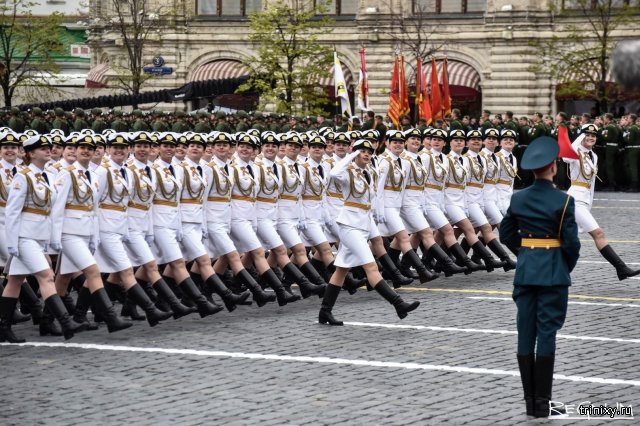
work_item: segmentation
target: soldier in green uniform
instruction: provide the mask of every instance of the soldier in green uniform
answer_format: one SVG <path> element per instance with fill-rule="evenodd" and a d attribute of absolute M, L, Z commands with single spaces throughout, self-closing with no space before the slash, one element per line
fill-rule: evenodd
<path fill-rule="evenodd" d="M 518 333 L 517 356 L 524 393 L 527 414 L 537 417 L 546 417 L 564 413 L 563 409 L 552 404 L 552 386 L 556 345 L 556 333 L 562 326 L 566 316 L 568 301 L 568 289 L 571 284 L 570 274 L 579 259 L 580 244 L 575 216 L 575 203 L 572 197 L 555 188 L 552 181 L 557 171 L 556 158 L 559 152 L 559 145 L 553 138 L 543 137 L 535 140 L 530 144 L 522 159 L 521 168 L 533 170 L 536 180 L 532 186 L 513 194 L 509 208 L 499 228 L 500 240 L 518 255 L 514 284 L 513 298 L 517 308 L 517 327 Z"/>
<path fill-rule="evenodd" d="M 372 111 L 367 111 L 365 115 L 365 120 L 361 128 L 362 132 L 363 131 L 369 130 L 374 128 L 374 123 L 375 113 Z"/>
<path fill-rule="evenodd" d="M 48 129 L 46 123 L 43 119 L 43 112 L 39 107 L 35 107 L 32 111 L 33 119 L 30 124 L 31 129 L 36 131 L 41 134 L 47 133 Z"/>
<path fill-rule="evenodd" d="M 506 119 L 506 120 L 503 125 L 503 128 L 507 128 L 512 130 L 519 134 L 520 130 L 518 125 L 513 118 L 513 112 L 511 111 L 506 111 L 505 115 Z"/>
<path fill-rule="evenodd" d="M 250 129 L 247 121 L 248 117 L 248 114 L 244 111 L 237 111 L 236 115 L 238 119 L 238 123 L 236 125 L 235 131 L 238 132 L 245 132 Z"/>
<path fill-rule="evenodd" d="M 222 111 L 218 111 L 216 114 L 217 123 L 215 129 L 216 131 L 228 133 L 233 133 L 232 129 L 227 122 L 226 112 Z"/>
<path fill-rule="evenodd" d="M 608 190 L 613 191 L 618 191 L 619 187 L 617 166 L 618 154 L 620 148 L 619 139 L 619 129 L 614 121 L 613 114 L 607 112 L 603 117 L 604 127 L 601 134 L 605 145 L 605 168 L 608 185 Z"/>
<path fill-rule="evenodd" d="M 23 133 L 26 127 L 25 121 L 22 118 L 20 109 L 16 107 L 11 107 L 11 116 L 8 122 L 8 126 L 16 133 Z"/>
<path fill-rule="evenodd" d="M 155 120 L 154 121 L 151 126 L 153 131 L 161 133 L 167 132 L 169 131 L 169 127 L 165 120 L 165 116 L 163 112 L 161 111 L 154 111 Z"/>
<path fill-rule="evenodd" d="M 84 110 L 80 108 L 76 108 L 73 113 L 75 117 L 73 127 L 75 131 L 79 131 L 90 128 L 89 124 L 88 123 L 85 119 L 85 112 Z"/>
<path fill-rule="evenodd" d="M 104 120 L 102 116 L 102 110 L 99 108 L 93 108 L 91 112 L 94 119 L 91 128 L 95 133 L 101 133 L 108 128 L 107 124 Z"/>
<path fill-rule="evenodd" d="M 213 130 L 209 124 L 209 113 L 205 111 L 201 111 L 199 112 L 198 113 L 198 121 L 194 127 L 194 132 L 199 133 L 209 133 Z"/>
<path fill-rule="evenodd" d="M 623 135 L 624 137 L 625 149 L 627 161 L 627 171 L 629 178 L 629 190 L 633 192 L 638 192 L 640 188 L 640 127 L 636 124 L 637 118 L 636 114 L 631 114 L 627 117 L 625 130 Z"/>
<path fill-rule="evenodd" d="M 483 110 L 482 117 L 481 115 L 480 121 L 481 125 L 480 129 L 484 135 L 486 130 L 493 127 L 492 123 L 490 119 L 490 114 L 491 114 L 490 110 Z"/>
<path fill-rule="evenodd" d="M 449 126 L 449 130 L 456 130 L 460 129 L 466 131 L 460 119 L 461 114 L 459 109 L 453 108 L 451 114 L 451 120 Z"/>
<path fill-rule="evenodd" d="M 117 132 L 127 132 L 129 131 L 129 127 L 127 123 L 122 119 L 123 115 L 123 114 L 122 110 L 115 110 L 113 113 L 115 119 L 112 121 L 111 125 L 111 129 L 115 130 Z"/>
<path fill-rule="evenodd" d="M 134 109 L 132 113 L 135 118 L 135 120 L 132 126 L 132 130 L 136 132 L 141 131 L 151 131 L 150 127 L 144 119 L 142 111 L 138 109 Z"/>
<path fill-rule="evenodd" d="M 527 117 L 521 116 L 518 121 L 517 125 L 518 143 L 514 148 L 514 155 L 517 160 L 517 164 L 520 164 L 523 156 L 530 142 L 530 134 L 529 136 L 530 129 Z M 518 187 L 526 187 L 532 184 L 534 179 L 533 174 L 530 170 L 520 170 L 519 173 L 520 178 Z M 508 110 L 507 115 L 508 117 L 509 112 Z"/>
<path fill-rule="evenodd" d="M 175 113 L 176 119 L 177 120 L 173 123 L 171 131 L 177 133 L 183 133 L 188 131 L 191 130 L 190 126 L 186 123 L 185 119 L 185 115 L 184 111 L 178 111 Z"/>

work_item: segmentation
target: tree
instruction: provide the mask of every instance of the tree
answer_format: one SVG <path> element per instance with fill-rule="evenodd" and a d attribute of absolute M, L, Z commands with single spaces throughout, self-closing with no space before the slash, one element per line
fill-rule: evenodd
<path fill-rule="evenodd" d="M 318 41 L 318 35 L 330 32 L 331 20 L 325 15 L 327 3 L 323 1 L 303 0 L 286 1 L 278 0 L 268 2 L 264 10 L 250 15 L 251 34 L 247 38 L 257 46 L 257 54 L 243 61 L 252 71 L 249 81 L 238 89 L 239 93 L 255 90 L 261 94 L 261 103 L 275 103 L 278 111 L 291 114 L 301 110 L 316 114 L 329 102 L 324 89 L 317 86 L 318 79 L 328 75 L 332 61 L 332 51 L 330 47 L 322 44 Z"/>
<path fill-rule="evenodd" d="M 63 15 L 57 12 L 45 17 L 33 17 L 31 10 L 37 3 L 26 0 L 4 0 L 0 5 L 0 85 L 4 99 L 5 106 L 10 107 L 17 89 L 26 87 L 47 88 L 53 88 L 50 83 L 52 76 L 60 70 L 55 61 L 55 55 L 63 53 L 63 47 L 61 43 Z"/>
<path fill-rule="evenodd" d="M 629 1 L 613 0 L 572 0 L 564 2 L 565 8 L 559 11 L 557 5 L 552 5 L 552 13 L 557 16 L 553 36 L 547 39 L 535 40 L 529 44 L 538 52 L 542 52 L 537 63 L 530 68 L 534 73 L 545 72 L 554 80 L 559 83 L 556 92 L 559 97 L 566 96 L 594 99 L 598 113 L 607 111 L 608 104 L 616 95 L 616 88 L 606 82 L 611 69 L 610 58 L 616 42 L 614 32 L 625 25 L 630 24 L 640 11 L 639 7 L 629 5 Z"/>

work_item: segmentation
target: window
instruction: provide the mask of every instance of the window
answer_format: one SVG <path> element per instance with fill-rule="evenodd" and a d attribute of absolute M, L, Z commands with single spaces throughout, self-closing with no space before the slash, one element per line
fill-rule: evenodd
<path fill-rule="evenodd" d="M 481 13 L 485 11 L 487 0 L 413 0 L 413 14 L 436 13 L 441 14 L 464 13 Z"/>
<path fill-rule="evenodd" d="M 562 5 L 564 9 L 569 10 L 573 10 L 592 9 L 601 8 L 604 10 L 608 10 L 608 0 L 563 0 Z M 611 0 L 611 8 L 621 8 L 627 6 L 636 6 L 640 5 L 640 1 L 636 0 Z"/>
<path fill-rule="evenodd" d="M 214 16 L 246 16 L 254 12 L 262 11 L 262 0 L 197 0 L 197 15 Z"/>
<path fill-rule="evenodd" d="M 334 15 L 356 15 L 358 10 L 359 2 L 358 0 L 330 0 L 328 3 L 328 9 L 327 14 Z M 323 1 L 319 0 L 315 0 L 316 6 L 323 3 Z"/>

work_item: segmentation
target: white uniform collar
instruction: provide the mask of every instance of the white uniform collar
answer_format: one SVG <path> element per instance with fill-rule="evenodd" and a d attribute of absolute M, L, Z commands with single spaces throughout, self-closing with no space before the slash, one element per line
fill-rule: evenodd
<path fill-rule="evenodd" d="M 187 157 L 186 156 L 184 161 L 187 162 L 185 163 L 193 167 L 199 167 L 200 165 L 200 164 L 193 161 Z"/>
<path fill-rule="evenodd" d="M 77 160 L 73 165 L 75 169 L 77 169 L 83 172 L 85 172 L 89 169 L 83 167 Z"/>
<path fill-rule="evenodd" d="M 297 162 L 291 159 L 287 156 L 285 156 L 283 160 L 289 165 L 293 165 L 298 163 Z"/>
<path fill-rule="evenodd" d="M 418 157 L 418 153 L 414 153 L 407 150 L 405 150 L 404 153 L 408 156 L 414 159 L 416 159 Z"/>
<path fill-rule="evenodd" d="M 17 162 L 15 165 L 8 162 L 4 159 L 0 159 L 0 164 L 3 168 L 8 169 L 12 169 L 15 167 L 17 167 Z"/>
<path fill-rule="evenodd" d="M 389 149 L 385 149 L 385 153 L 394 160 L 394 161 L 398 159 L 399 157 L 392 153 Z"/>
<path fill-rule="evenodd" d="M 487 154 L 488 155 L 493 155 L 494 153 L 494 152 L 485 147 L 484 146 L 481 152 L 483 152 Z"/>
<path fill-rule="evenodd" d="M 224 161 L 215 155 L 212 158 L 212 162 L 216 165 L 221 168 L 224 168 L 228 163 L 225 161 Z"/>

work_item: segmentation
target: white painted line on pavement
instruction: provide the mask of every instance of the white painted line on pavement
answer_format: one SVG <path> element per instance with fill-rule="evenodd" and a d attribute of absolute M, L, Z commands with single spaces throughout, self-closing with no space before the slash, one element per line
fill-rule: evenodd
<path fill-rule="evenodd" d="M 568 304 L 571 305 L 585 305 L 602 306 L 619 307 L 640 308 L 640 305 L 636 304 L 625 304 L 609 303 L 591 302 L 587 302 L 569 301 Z M 469 295 L 468 299 L 479 300 L 485 300 L 504 301 L 513 302 L 513 298 L 492 297 L 470 296 Z"/>
<path fill-rule="evenodd" d="M 447 327 L 414 325 L 366 323 L 358 322 L 344 322 L 345 325 L 380 328 L 437 331 L 470 333 L 487 334 L 517 335 L 517 331 L 513 330 L 504 330 L 482 329 L 467 328 Z M 640 344 L 640 339 L 629 339 L 605 337 L 593 336 L 584 336 L 557 334 L 557 338 L 572 340 L 593 341 L 613 342 L 622 343 L 631 343 Z"/>
<path fill-rule="evenodd" d="M 608 264 L 610 263 L 606 261 L 586 260 L 578 260 L 578 263 L 593 264 Z M 640 262 L 626 262 L 627 265 L 640 265 Z"/>
<path fill-rule="evenodd" d="M 309 356 L 295 356 L 283 355 L 203 350 L 167 348 L 122 346 L 96 344 L 33 342 L 18 344 L 0 343 L 0 346 L 43 347 L 123 352 L 158 353 L 169 355 L 187 355 L 205 357 L 234 358 L 273 361 L 287 361 L 310 363 L 347 365 L 370 367 L 379 367 L 412 370 L 440 371 L 447 372 L 519 377 L 519 372 L 507 370 L 470 367 L 426 364 L 406 362 L 379 361 L 360 359 L 351 359 Z M 640 380 L 627 380 L 595 377 L 573 376 L 555 374 L 554 379 L 559 380 L 615 385 L 635 386 L 640 387 Z"/>
<path fill-rule="evenodd" d="M 594 198 L 594 201 L 612 201 L 631 202 L 640 202 L 640 199 L 620 199 L 598 198 Z"/>

